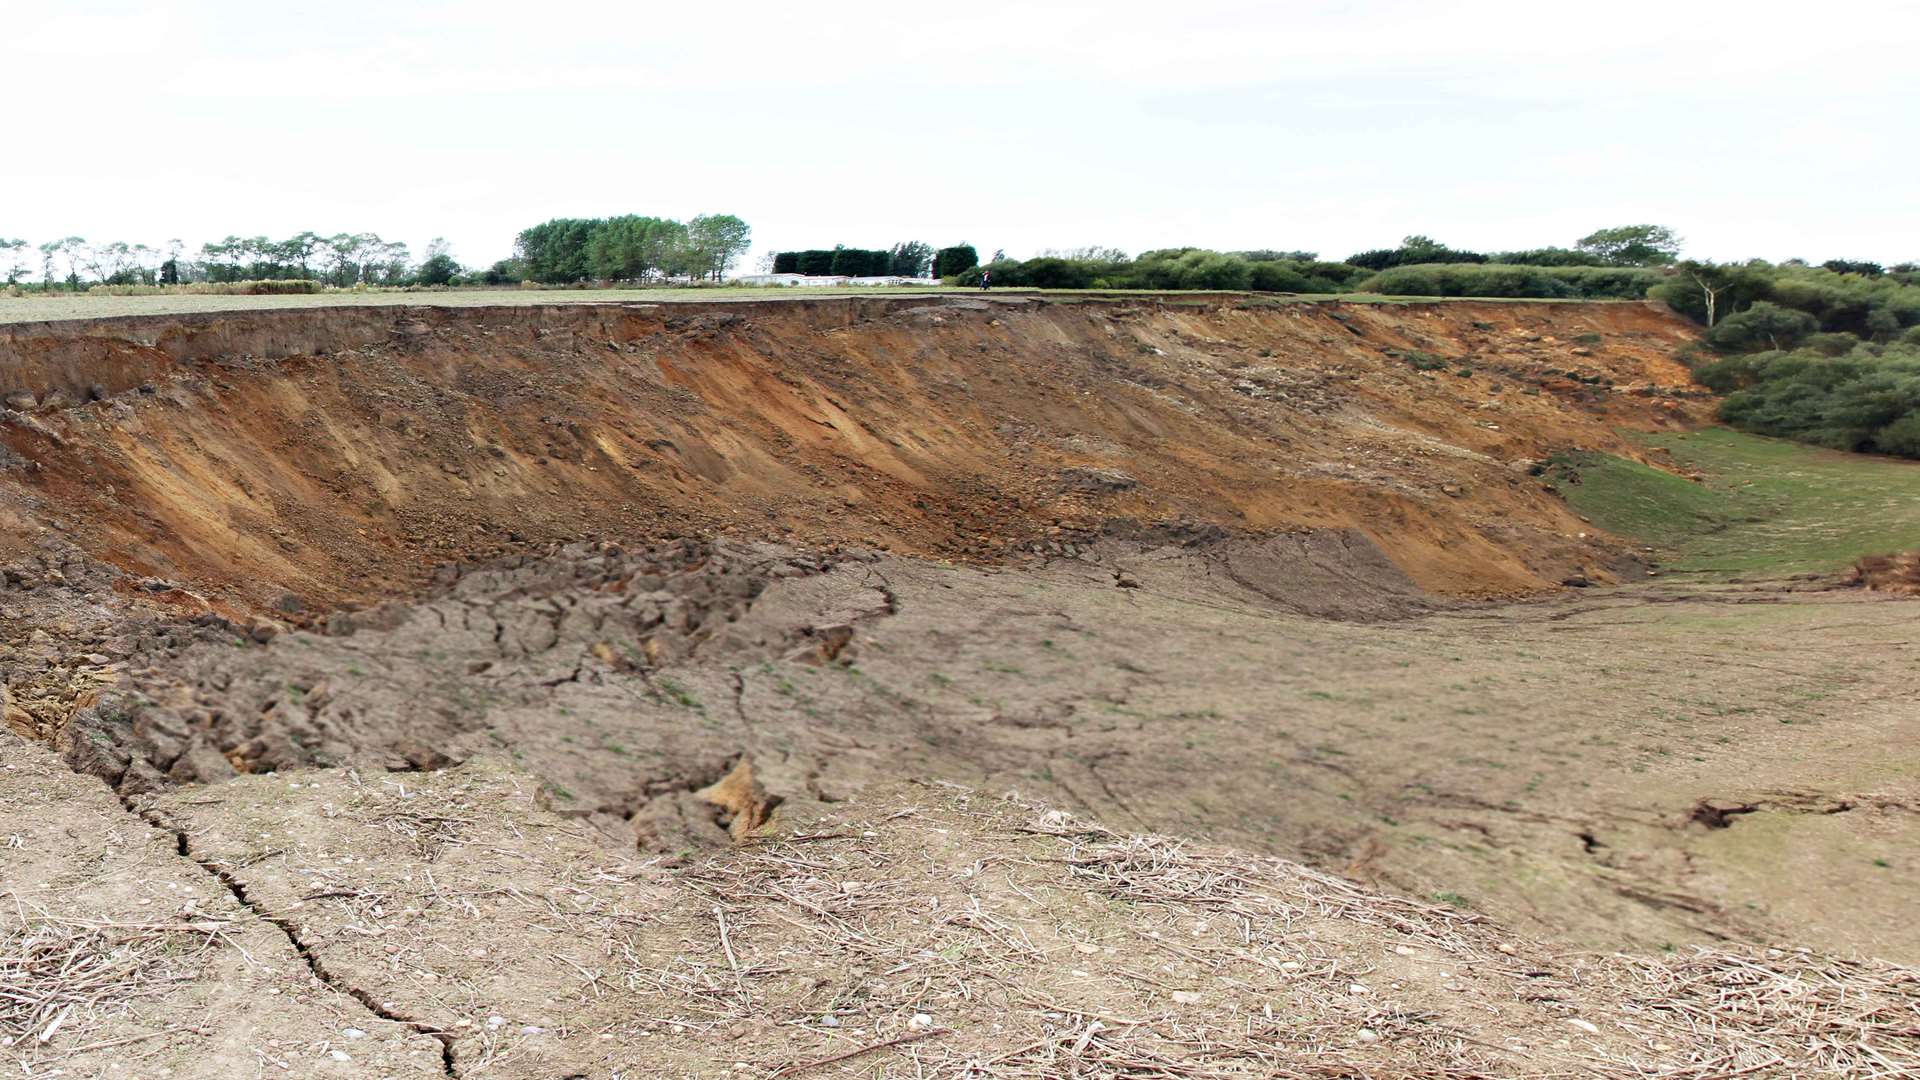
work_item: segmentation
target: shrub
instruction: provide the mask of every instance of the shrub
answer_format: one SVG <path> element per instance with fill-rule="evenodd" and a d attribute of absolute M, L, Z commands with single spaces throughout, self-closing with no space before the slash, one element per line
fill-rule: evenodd
<path fill-rule="evenodd" d="M 1526 298 L 1638 299 L 1662 278 L 1659 271 L 1643 268 L 1615 267 L 1556 267 L 1482 263 L 1478 264 L 1427 264 L 1400 266 L 1380 272 L 1357 284 L 1358 290 L 1389 295 L 1459 297 Z"/>
<path fill-rule="evenodd" d="M 189 283 L 172 285 L 95 285 L 88 289 L 89 294 L 119 296 L 162 295 L 275 295 L 316 294 L 324 291 L 324 282 L 310 279 L 276 279 L 270 280 Z"/>
<path fill-rule="evenodd" d="M 1746 310 L 1726 317 L 1706 332 L 1705 340 L 1708 345 L 1721 352 L 1746 352 L 1764 349 L 1778 350 L 1792 348 L 1817 330 L 1817 321 L 1810 315 L 1766 301 L 1759 301 Z"/>
<path fill-rule="evenodd" d="M 1846 450 L 1870 450 L 1908 456 L 1920 455 L 1920 351 L 1863 344 L 1845 356 L 1832 357 L 1807 349 L 1738 355 L 1704 366 L 1698 374 L 1704 384 L 1728 394 L 1721 407 L 1721 417 L 1740 429 Z"/>
<path fill-rule="evenodd" d="M 1317 291 L 1308 277 L 1287 263 L 1274 261 L 1253 262 L 1250 277 L 1250 287 L 1258 291 L 1307 293 Z"/>
<path fill-rule="evenodd" d="M 1402 266 L 1432 264 L 1469 264 L 1486 263 L 1487 256 L 1475 252 L 1452 249 L 1426 236 L 1415 235 L 1406 237 L 1397 249 L 1378 249 L 1357 253 L 1346 260 L 1348 264 L 1376 271 L 1381 271 Z"/>

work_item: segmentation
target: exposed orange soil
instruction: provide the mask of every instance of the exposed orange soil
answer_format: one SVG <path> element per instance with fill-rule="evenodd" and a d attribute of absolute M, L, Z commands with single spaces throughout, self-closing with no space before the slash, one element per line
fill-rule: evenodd
<path fill-rule="evenodd" d="M 872 300 L 742 305 L 313 310 L 0 327 L 0 391 L 33 393 L 35 403 L 0 420 L 0 555 L 18 554 L 49 524 L 96 557 L 243 608 L 352 605 L 415 586 L 431 564 L 567 536 L 714 533 L 876 547 L 922 556 L 986 559 L 1083 536 L 1116 520 L 1263 532 L 1346 527 L 1364 532 L 1419 585 L 1442 595 L 1478 596 L 1536 591 L 1575 573 L 1606 581 L 1623 554 L 1525 473 L 1524 462 L 1566 445 L 1634 454 L 1611 429 L 1694 424 L 1704 412 L 1673 352 L 1691 333 L 1680 319 L 1633 304 L 1451 303 L 1409 305 Z"/>

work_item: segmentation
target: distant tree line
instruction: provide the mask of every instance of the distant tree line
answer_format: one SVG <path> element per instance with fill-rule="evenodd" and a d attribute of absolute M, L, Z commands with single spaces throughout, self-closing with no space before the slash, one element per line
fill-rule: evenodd
<path fill-rule="evenodd" d="M 465 271 L 450 256 L 445 241 L 436 239 L 416 264 L 406 244 L 384 240 L 375 233 L 320 234 L 308 231 L 283 239 L 232 236 L 204 244 L 191 255 L 177 239 L 159 247 L 121 241 L 94 243 L 76 235 L 34 245 L 22 240 L 0 238 L 0 285 L 76 290 L 96 286 L 161 286 L 267 280 L 302 281 L 343 288 L 359 285 L 446 285 L 460 279 Z"/>
<path fill-rule="evenodd" d="M 896 243 L 891 249 L 861 249 L 837 245 L 833 248 L 777 252 L 773 255 L 772 269 L 774 273 L 821 276 L 877 277 L 882 276 L 925 277 L 934 261 L 935 251 L 928 245 L 918 241 Z"/>
<path fill-rule="evenodd" d="M 1269 252 L 1219 252 L 1195 248 L 1161 249 L 1130 257 L 1115 249 L 1096 249 L 1044 254 L 1025 260 L 998 259 L 948 276 L 956 284 L 978 285 L 985 271 L 995 286 L 1065 289 L 1165 289 L 1294 292 L 1347 292 L 1370 272 L 1355 266 L 1290 258 L 1268 258 Z"/>
<path fill-rule="evenodd" d="M 1649 224 L 1597 230 L 1570 247 L 1487 253 L 1454 248 L 1423 235 L 1408 236 L 1398 247 L 1360 251 L 1342 261 L 1322 261 L 1315 252 L 1263 249 L 1222 252 L 1193 248 L 1160 249 L 1131 258 L 1116 249 L 1096 248 L 1044 253 L 1026 261 L 998 259 L 981 268 L 950 272 L 936 265 L 936 272 L 958 284 L 978 284 L 984 271 L 995 285 L 1052 288 L 1185 289 L 1313 293 L 1366 292 L 1407 295 L 1567 298 L 1638 298 L 1663 277 L 1659 268 L 1676 260 L 1680 242 L 1670 229 Z"/>
<path fill-rule="evenodd" d="M 1560 267 L 1581 266 L 1616 267 L 1653 267 L 1669 265 L 1677 261 L 1681 240 L 1669 227 L 1654 225 L 1632 225 L 1600 229 L 1577 241 L 1573 248 L 1554 247 L 1487 253 L 1453 249 L 1424 235 L 1407 236 L 1398 248 L 1363 251 L 1347 257 L 1346 263 L 1379 271 L 1410 265 L 1437 264 L 1489 264 Z"/>
<path fill-rule="evenodd" d="M 700 215 L 685 223 L 670 219 L 631 215 L 591 219 L 557 218 L 521 231 L 515 240 L 516 259 L 496 265 L 486 273 L 502 282 L 521 278 L 545 284 L 567 284 L 592 281 L 645 282 L 673 279 L 720 280 L 749 248 L 752 229 L 736 215 Z"/>

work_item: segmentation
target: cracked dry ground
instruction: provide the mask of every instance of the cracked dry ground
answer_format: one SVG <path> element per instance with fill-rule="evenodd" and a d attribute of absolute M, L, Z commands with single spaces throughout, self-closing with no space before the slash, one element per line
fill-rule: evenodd
<path fill-rule="evenodd" d="M 113 643 L 117 675 L 68 726 L 68 762 L 113 784 L 135 819 L 27 743 L 9 744 L 7 821 L 40 818 L 26 789 L 56 787 L 59 813 L 33 822 L 17 850 L 66 849 L 88 874 L 7 870 L 7 888 L 30 909 L 117 924 L 150 905 L 174 955 L 245 939 L 247 948 L 173 972 L 196 995 L 245 1001 L 190 1061 L 249 1069 L 294 1052 L 311 1075 L 407 1075 L 464 1058 L 472 1075 L 605 1075 L 606 1061 L 687 1060 L 683 1010 L 604 1045 L 611 1018 L 555 1004 L 598 1000 L 605 952 L 626 920 L 711 945 L 712 918 L 664 873 L 715 873 L 711 852 L 748 835 L 849 835 L 817 823 L 837 813 L 875 813 L 874 792 L 915 777 L 1041 800 L 1130 831 L 1193 836 L 1296 858 L 1447 910 L 1479 912 L 1561 945 L 1642 950 L 1709 941 L 1799 944 L 1910 961 L 1920 954 L 1903 867 L 1918 854 L 1909 707 L 1919 690 L 1910 601 L 1818 588 L 1640 586 L 1518 605 L 1431 607 L 1408 586 L 1383 605 L 1382 566 L 1337 539 L 1141 540 L 1086 543 L 1077 555 L 988 570 L 868 553 L 814 555 L 747 543 L 579 544 L 445 573 L 423 599 L 335 615 L 314 629 L 253 636 L 221 619 L 152 624 Z M 521 816 L 404 805 L 409 787 L 510 792 Z M 720 1062 L 806 1059 L 785 1031 L 729 1020 L 721 1030 L 754 1036 Z M 498 904 L 582 920 L 606 936 L 558 962 L 545 954 L 572 931 Z M 559 839 L 566 872 L 520 863 Z M 476 886 L 472 858 L 506 863 L 503 879 Z M 802 997 L 853 992 L 818 972 Z M 629 969 L 672 973 L 673 960 L 628 958 Z M 882 808 L 913 816 L 924 794 Z"/>
<path fill-rule="evenodd" d="M 131 797 L 187 782 L 316 765 L 399 772 L 500 755 L 542 778 L 551 809 L 589 824 L 612 846 L 679 855 L 726 839 L 701 793 L 747 761 L 768 809 L 802 814 L 879 782 L 922 776 L 1038 798 L 1124 828 L 1189 835 L 1287 854 L 1420 896 L 1443 894 L 1586 945 L 1656 946 L 1706 937 L 1778 937 L 1908 958 L 1920 955 L 1913 927 L 1864 916 L 1901 910 L 1903 874 L 1865 872 L 1912 845 L 1911 736 L 1902 726 L 1917 690 L 1910 603 L 1856 592 L 1647 586 L 1529 604 L 1398 612 L 1386 619 L 1325 619 L 1298 609 L 1348 591 L 1377 599 L 1382 590 L 1336 563 L 1313 588 L 1299 540 L 1167 543 L 1107 540 L 1074 557 L 991 571 L 869 554 L 812 557 L 750 544 L 577 545 L 462 572 L 418 604 L 388 604 L 258 644 L 218 629 L 193 642 L 155 639 L 128 658 L 128 677 L 74 719 L 69 756 Z"/>

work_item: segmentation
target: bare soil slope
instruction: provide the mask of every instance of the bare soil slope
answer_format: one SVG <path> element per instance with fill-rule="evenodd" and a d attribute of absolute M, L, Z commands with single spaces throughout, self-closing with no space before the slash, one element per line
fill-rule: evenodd
<path fill-rule="evenodd" d="M 184 583 L 211 602 L 256 610 L 364 603 L 419 584 L 422 565 L 500 550 L 520 539 L 732 533 L 823 546 L 851 543 L 931 556 L 994 558 L 1125 520 L 1254 530 L 1357 529 L 1423 588 L 1455 597 L 1530 591 L 1578 573 L 1603 580 L 1621 557 L 1515 466 L 1565 444 L 1627 452 L 1609 425 L 1683 423 L 1695 414 L 1685 371 L 1667 356 L 1689 332 L 1676 319 L 1634 304 L 1293 305 L 844 300 L 773 304 L 483 309 L 346 309 L 22 325 L 0 329 L 0 377 L 18 410 L 0 424 L 0 552 L 30 553 L 43 526 L 130 573 Z"/>

